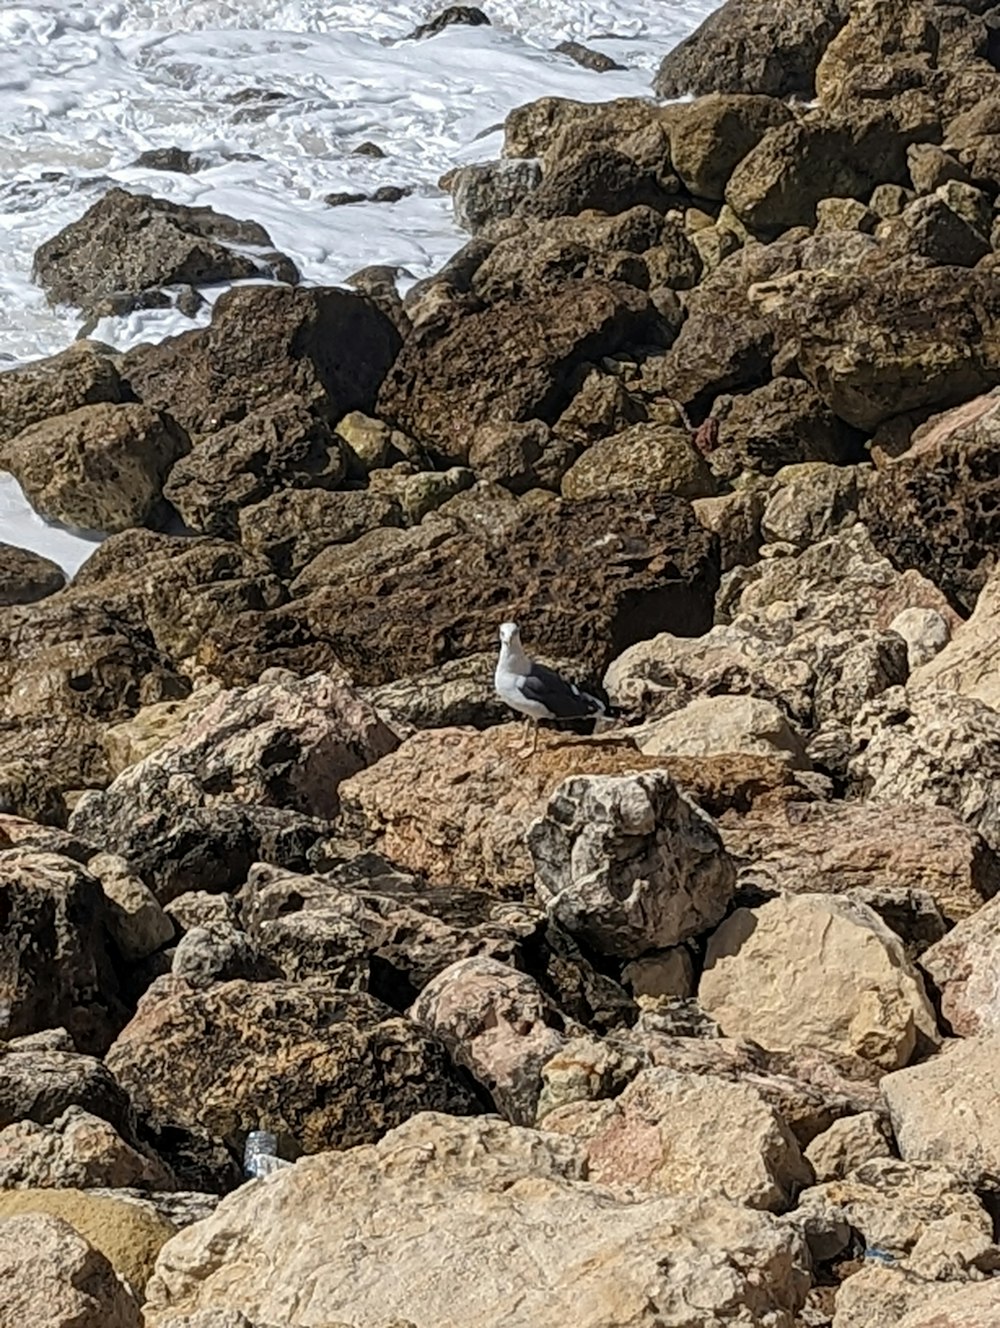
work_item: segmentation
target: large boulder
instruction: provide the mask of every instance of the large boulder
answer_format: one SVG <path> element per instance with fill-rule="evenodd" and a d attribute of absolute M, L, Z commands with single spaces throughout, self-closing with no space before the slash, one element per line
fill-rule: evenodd
<path fill-rule="evenodd" d="M 16 1123 L 33 1122 L 40 1125 L 49 1125 L 73 1107 L 113 1124 L 120 1135 L 131 1137 L 131 1107 L 127 1095 L 100 1060 L 74 1051 L 70 1035 L 57 1029 L 42 1035 L 11 1039 L 0 1046 L 0 1130 Z"/>
<path fill-rule="evenodd" d="M 108 347 L 82 339 L 55 355 L 21 365 L 0 374 L 0 444 L 5 443 L 23 430 L 46 419 L 65 415 L 81 407 L 102 402 L 121 403 L 132 399 L 127 384 L 123 384 Z"/>
<path fill-rule="evenodd" d="M 352 542 L 368 532 L 403 525 L 403 512 L 395 498 L 374 489 L 333 492 L 324 487 L 282 488 L 240 511 L 238 519 L 240 542 L 251 554 L 267 560 L 279 576 L 292 580 L 328 546 Z"/>
<path fill-rule="evenodd" d="M 671 156 L 674 169 L 685 187 L 694 196 L 720 202 L 724 199 L 726 183 L 739 162 L 760 140 L 768 130 L 791 119 L 791 112 L 782 102 L 770 96 L 722 95 L 715 94 L 701 98 L 682 108 L 670 124 Z"/>
<path fill-rule="evenodd" d="M 870 907 L 845 897 L 807 894 L 780 896 L 758 909 L 739 908 L 710 936 L 698 999 L 726 1035 L 747 1037 L 772 1050 L 812 1044 L 835 1053 L 855 1054 L 891 1071 L 907 1063 L 917 1049 L 933 1047 L 939 1040 L 934 1013 L 921 979 L 905 955 L 902 943 Z"/>
<path fill-rule="evenodd" d="M 980 701 L 1000 712 L 1000 685 L 994 665 L 995 647 L 1000 630 L 1000 572 L 991 571 L 978 597 L 973 613 L 967 621 L 956 628 L 949 642 L 935 654 L 911 671 L 910 686 L 915 689 L 926 687 L 951 691 Z"/>
<path fill-rule="evenodd" d="M 148 408 L 167 411 L 191 436 L 211 433 L 287 396 L 297 397 L 333 423 L 351 410 L 371 412 L 377 393 L 402 341 L 392 322 L 365 296 L 337 288 L 292 289 L 286 286 L 247 286 L 229 291 L 214 304 L 211 325 L 152 345 L 138 345 L 119 359 L 119 371 Z"/>
<path fill-rule="evenodd" d="M 162 1250 L 146 1305 L 147 1328 L 162 1328 L 169 1315 L 231 1303 L 233 1276 L 239 1267 L 240 1304 L 253 1318 L 277 1322 L 287 1318 L 289 1302 L 308 1303 L 317 1322 L 349 1320 L 372 1328 L 398 1318 L 445 1328 L 554 1328 L 570 1319 L 584 1328 L 680 1328 L 696 1319 L 740 1322 L 747 1328 L 790 1325 L 809 1285 L 801 1239 L 777 1219 L 719 1198 L 639 1197 L 583 1181 L 577 1150 L 558 1136 L 484 1120 L 462 1122 L 425 1114 L 394 1131 L 374 1147 L 306 1159 L 263 1185 L 247 1186 L 206 1221 L 186 1229 Z"/>
<path fill-rule="evenodd" d="M 340 992 L 322 982 L 226 981 L 198 990 L 179 977 L 157 978 L 108 1053 L 106 1062 L 152 1129 L 195 1131 L 237 1147 L 247 1132 L 261 1127 L 290 1136 L 299 1151 L 314 1152 L 371 1142 L 418 1111 L 439 1110 L 463 1115 L 481 1108 L 439 1042 L 367 994 Z"/>
<path fill-rule="evenodd" d="M 714 481 L 708 466 L 685 429 L 649 423 L 639 423 L 626 430 L 594 443 L 584 451 L 563 477 L 560 490 L 565 498 L 574 499 L 652 492 L 665 492 L 688 498 L 708 497 L 714 490 Z"/>
<path fill-rule="evenodd" d="M 168 285 L 205 285 L 247 277 L 280 275 L 295 282 L 299 277 L 290 259 L 274 252 L 268 231 L 255 222 L 237 220 L 206 207 L 196 208 L 114 187 L 80 217 L 38 248 L 34 260 L 34 275 L 52 302 L 74 304 L 96 313 L 111 296 L 131 295 Z"/>
<path fill-rule="evenodd" d="M 172 1190 L 176 1184 L 168 1169 L 151 1153 L 142 1153 L 122 1139 L 110 1124 L 77 1107 L 70 1107 L 48 1126 L 24 1120 L 0 1130 L 0 1191 L 30 1187 L 57 1188 L 128 1188 Z"/>
<path fill-rule="evenodd" d="M 743 469 L 771 476 L 786 466 L 804 462 L 826 462 L 838 465 L 860 458 L 859 436 L 838 419 L 819 393 L 802 379 L 779 377 L 746 393 L 718 398 L 713 405 L 712 418 L 718 421 L 717 441 L 710 454 L 710 461 L 714 474 L 735 479 Z"/>
<path fill-rule="evenodd" d="M 528 830 L 527 842 L 534 863 L 536 887 L 552 918 L 599 953 L 627 959 L 675 944 L 710 928 L 721 919 L 730 901 L 736 874 L 710 819 L 682 793 L 664 771 L 617 777 L 577 775 L 555 789 L 544 815 Z"/>
<path fill-rule="evenodd" d="M 7 442 L 0 455 L 0 467 L 13 473 L 35 508 L 45 517 L 73 527 L 111 532 L 163 520 L 161 504 L 163 484 L 173 464 L 189 450 L 188 438 L 169 416 L 140 404 L 97 403 L 32 425 Z"/>

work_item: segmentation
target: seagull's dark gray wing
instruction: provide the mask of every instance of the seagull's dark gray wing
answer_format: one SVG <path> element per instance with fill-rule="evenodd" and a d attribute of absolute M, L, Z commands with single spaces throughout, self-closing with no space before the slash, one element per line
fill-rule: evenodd
<path fill-rule="evenodd" d="M 545 705 L 555 718 L 579 718 L 605 713 L 604 703 L 565 680 L 555 671 L 537 663 L 532 663 L 529 672 L 520 679 L 519 688 L 525 699 Z"/>

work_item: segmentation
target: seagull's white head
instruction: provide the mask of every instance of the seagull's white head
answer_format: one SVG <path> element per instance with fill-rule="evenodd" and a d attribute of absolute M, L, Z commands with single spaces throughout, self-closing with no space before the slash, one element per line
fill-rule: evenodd
<path fill-rule="evenodd" d="M 500 641 L 502 645 L 520 647 L 519 629 L 517 624 L 513 622 L 505 622 L 500 626 L 499 633 Z"/>

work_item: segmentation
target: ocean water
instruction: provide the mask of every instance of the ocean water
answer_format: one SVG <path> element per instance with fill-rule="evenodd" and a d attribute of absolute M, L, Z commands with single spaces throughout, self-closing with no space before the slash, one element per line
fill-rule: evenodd
<path fill-rule="evenodd" d="M 414 280 L 433 272 L 464 241 L 436 180 L 451 166 L 498 156 L 502 140 L 499 127 L 510 108 L 546 94 L 593 100 L 648 94 L 658 61 L 716 6 L 703 0 L 484 0 L 491 27 L 452 27 L 431 38 L 410 41 L 406 35 L 445 6 L 441 0 L 128 0 L 115 4 L 62 1 L 0 5 L 0 370 L 59 351 L 72 342 L 83 320 L 78 310 L 50 307 L 30 276 L 36 247 L 80 215 L 113 184 L 254 220 L 267 227 L 276 246 L 295 260 L 306 283 L 336 284 L 367 263 L 394 263 Z M 0 540 L 40 551 L 73 573 L 99 539 L 44 523 L 30 508 L 13 478 L 0 472 Z M 174 311 L 145 311 L 100 322 L 93 335 L 121 349 L 198 325 Z M 206 166 L 191 176 L 133 166 L 142 151 L 173 146 L 195 152 Z M 601 75 L 582 68 L 552 48 L 572 38 L 614 57 L 626 69 Z M 398 203 L 327 206 L 322 198 L 332 192 L 369 193 L 381 185 L 407 186 L 413 192 Z M 383 159 L 353 153 L 366 140 L 380 146 Z M 227 287 L 205 291 L 211 301 Z"/>

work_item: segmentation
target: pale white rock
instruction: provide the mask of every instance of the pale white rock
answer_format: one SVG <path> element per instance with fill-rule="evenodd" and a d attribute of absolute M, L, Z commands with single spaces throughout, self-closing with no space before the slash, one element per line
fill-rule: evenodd
<path fill-rule="evenodd" d="M 430 1328 L 632 1328 L 682 1328 L 719 1323 L 731 1328 L 790 1328 L 808 1289 L 807 1255 L 800 1235 L 776 1217 L 715 1197 L 679 1199 L 639 1195 L 581 1181 L 578 1145 L 557 1135 L 507 1126 L 494 1119 L 417 1115 L 372 1146 L 316 1155 L 230 1194 L 207 1220 L 185 1229 L 162 1248 L 147 1290 L 146 1328 L 162 1328 L 176 1314 L 237 1303 L 247 1317 L 299 1328 L 346 1320 L 356 1328 L 376 1328 L 399 1319 Z"/>
<path fill-rule="evenodd" d="M 976 912 L 960 921 L 948 934 L 923 953 L 920 962 L 938 989 L 942 1017 L 957 1036 L 966 1037 L 981 1034 L 1000 1034 L 1000 896 L 996 896 Z"/>
<path fill-rule="evenodd" d="M 949 1280 L 934 1282 L 897 1263 L 886 1264 L 872 1259 L 846 1279 L 837 1290 L 832 1328 L 927 1328 L 995 1328 L 997 1320 L 993 1311 L 1000 1302 L 1000 1281 Z M 976 1314 L 980 1308 L 985 1313 L 979 1317 L 966 1317 L 961 1305 Z"/>
<path fill-rule="evenodd" d="M 896 1328 L 995 1328 L 1000 1319 L 1000 1279 L 992 1278 L 986 1281 L 957 1286 L 925 1289 L 923 1298 L 896 1323 Z"/>
<path fill-rule="evenodd" d="M 632 736 L 641 753 L 654 756 L 669 754 L 699 756 L 735 752 L 742 752 L 778 758 L 796 769 L 810 769 L 810 764 L 801 738 L 791 727 L 781 710 L 770 701 L 748 695 L 710 695 L 696 698 L 675 712 L 632 730 Z"/>
<path fill-rule="evenodd" d="M 722 917 L 733 893 L 735 871 L 711 819 L 660 770 L 619 777 L 581 776 L 565 780 L 550 798 L 545 814 L 531 825 L 526 840 L 534 863 L 536 888 L 552 919 L 599 952 L 629 960 L 651 950 L 669 947 L 714 925 Z"/>
<path fill-rule="evenodd" d="M 756 910 L 738 909 L 710 936 L 698 1000 L 727 1036 L 750 1038 L 772 1051 L 810 1045 L 830 1052 L 853 1054 L 889 1070 L 906 1064 L 919 1044 L 933 1047 L 939 1040 L 934 1013 L 920 977 L 907 958 L 902 943 L 871 908 L 846 897 L 806 893 L 780 896 Z"/>
<path fill-rule="evenodd" d="M 78 1188 L 113 1187 L 136 1187 L 174 1189 L 175 1182 L 168 1169 L 155 1156 L 140 1153 L 123 1139 L 109 1123 L 77 1106 L 71 1106 L 48 1125 L 28 1120 L 16 1122 L 0 1131 L 0 1190 L 27 1187 Z"/>
<path fill-rule="evenodd" d="M 904 1159 L 952 1167 L 970 1188 L 996 1187 L 1000 1173 L 1000 1035 L 964 1039 L 946 1044 L 939 1054 L 922 1063 L 883 1077 L 881 1086 L 889 1111 L 899 1150 Z"/>
<path fill-rule="evenodd" d="M 911 607 L 900 611 L 889 625 L 889 629 L 902 637 L 906 643 L 910 668 L 915 671 L 926 665 L 947 646 L 951 636 L 950 623 L 938 609 Z"/>
<path fill-rule="evenodd" d="M 142 1317 L 137 1303 L 116 1274 L 109 1260 L 64 1220 L 49 1215 L 28 1214 L 0 1219 L 0 1328 L 84 1328 L 142 1328 Z"/>
<path fill-rule="evenodd" d="M 425 986 L 408 1012 L 410 1018 L 442 1041 L 456 1062 L 468 1070 L 490 1094 L 498 1110 L 514 1124 L 533 1124 L 541 1085 L 541 1068 L 565 1044 L 564 1019 L 533 978 L 487 956 L 474 956 L 453 962 Z"/>
<path fill-rule="evenodd" d="M 622 980 L 635 998 L 646 997 L 671 997 L 686 998 L 695 994 L 695 971 L 690 951 L 685 946 L 675 946 L 632 961 L 622 970 Z"/>
<path fill-rule="evenodd" d="M 878 1114 L 868 1111 L 836 1120 L 824 1131 L 811 1141 L 805 1150 L 805 1156 L 812 1167 L 817 1181 L 822 1182 L 841 1179 L 857 1167 L 877 1157 L 890 1156 L 891 1152 L 884 1128 Z"/>
<path fill-rule="evenodd" d="M 145 958 L 169 943 L 174 938 L 174 925 L 147 885 L 132 873 L 127 862 L 117 854 L 99 853 L 87 861 L 87 871 L 98 879 L 109 904 L 109 923 L 115 942 L 125 959 L 135 961 Z"/>
<path fill-rule="evenodd" d="M 783 1212 L 799 1189 L 811 1183 L 814 1176 L 787 1124 L 752 1086 L 710 1075 L 685 1074 L 662 1068 L 643 1069 L 615 1101 L 579 1102 L 561 1107 L 545 1116 L 544 1128 L 580 1138 L 587 1158 L 588 1179 L 601 1184 L 631 1186 L 655 1193 L 677 1196 L 719 1194 L 754 1208 Z"/>
<path fill-rule="evenodd" d="M 968 620 L 956 628 L 949 643 L 913 673 L 910 683 L 911 687 L 949 690 L 979 701 L 995 710 L 1000 710 L 1000 672 L 997 668 L 997 643 L 1000 638 L 1000 571 L 994 571 L 987 580 L 977 599 L 975 609 Z"/>

